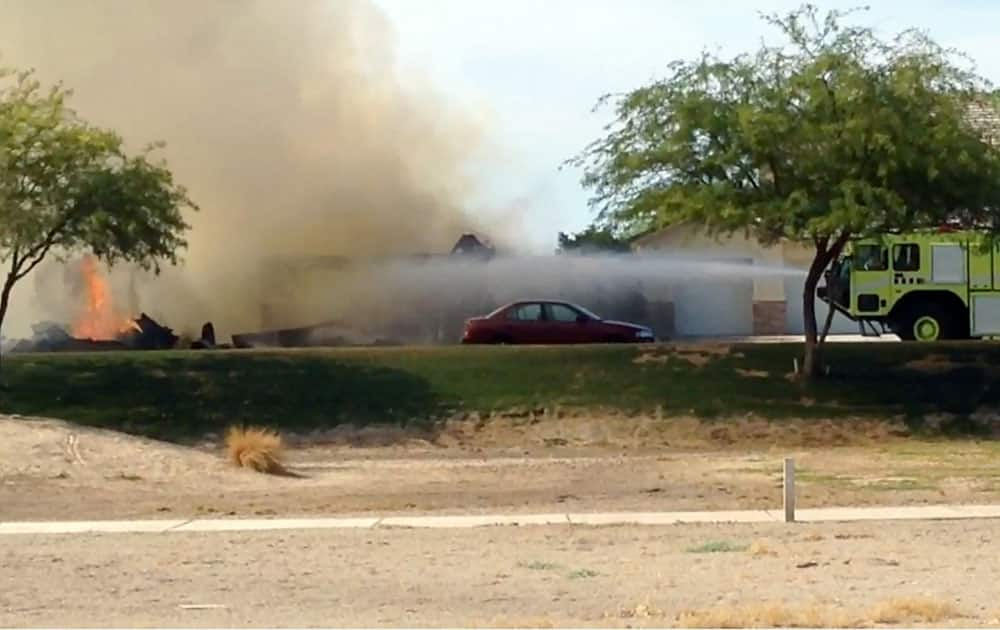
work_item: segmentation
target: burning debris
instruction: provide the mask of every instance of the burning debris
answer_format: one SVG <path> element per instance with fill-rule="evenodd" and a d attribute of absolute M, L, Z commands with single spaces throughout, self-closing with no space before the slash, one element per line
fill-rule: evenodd
<path fill-rule="evenodd" d="M 115 305 L 109 281 L 102 272 L 96 257 L 88 256 L 80 261 L 78 268 L 82 295 L 80 305 L 71 325 L 67 326 L 52 322 L 43 322 L 33 326 L 33 337 L 19 340 L 10 347 L 10 352 L 54 352 L 110 350 L 147 350 L 172 349 L 179 339 L 170 328 L 163 326 L 144 313 L 133 319 Z"/>
<path fill-rule="evenodd" d="M 179 338 L 170 328 L 161 325 L 143 312 L 134 322 L 135 328 L 127 331 L 119 336 L 119 340 L 129 348 L 139 350 L 162 350 L 174 348 Z"/>
<path fill-rule="evenodd" d="M 42 322 L 32 326 L 33 334 L 32 339 L 22 339 L 15 342 L 8 350 L 13 353 L 28 352 L 52 352 L 73 347 L 88 342 L 84 340 L 78 340 L 71 336 L 63 326 L 52 322 Z"/>
<path fill-rule="evenodd" d="M 213 349 L 220 346 L 216 346 L 216 340 L 214 326 L 211 322 L 207 322 L 202 326 L 201 335 L 199 339 L 192 342 L 190 348 L 193 349 Z M 223 346 L 227 348 L 231 346 Z"/>
<path fill-rule="evenodd" d="M 113 350 L 162 350 L 174 348 L 179 338 L 170 328 L 161 325 L 143 312 L 138 319 L 129 320 L 129 326 L 111 339 L 98 339 L 71 335 L 64 326 L 50 322 L 33 325 L 33 337 L 29 339 L 22 339 L 13 344 L 9 351 L 14 353 L 35 352 L 63 352 Z"/>
<path fill-rule="evenodd" d="M 72 326 L 72 336 L 79 339 L 104 340 L 113 340 L 122 334 L 136 329 L 136 322 L 117 309 L 112 299 L 111 289 L 108 281 L 100 271 L 97 260 L 93 255 L 82 258 L 79 269 L 85 293 L 85 304 Z"/>

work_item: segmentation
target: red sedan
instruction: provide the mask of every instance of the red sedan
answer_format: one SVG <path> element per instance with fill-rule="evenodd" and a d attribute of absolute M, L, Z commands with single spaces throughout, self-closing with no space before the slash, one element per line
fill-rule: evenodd
<path fill-rule="evenodd" d="M 467 344 L 575 344 L 608 343 L 653 342 L 655 338 L 652 330 L 648 327 L 630 323 L 604 320 L 581 306 L 563 301 L 535 300 L 515 302 L 502 307 L 485 316 L 466 320 L 462 343 Z"/>

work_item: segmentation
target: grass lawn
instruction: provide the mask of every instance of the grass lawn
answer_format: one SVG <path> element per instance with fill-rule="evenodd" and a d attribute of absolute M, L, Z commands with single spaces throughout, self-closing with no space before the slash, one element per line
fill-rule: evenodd
<path fill-rule="evenodd" d="M 800 344 L 726 344 L 634 346 L 377 348 L 294 351 L 193 351 L 26 355 L 5 358 L 2 370 L 7 389 L 0 394 L 0 412 L 55 417 L 164 439 L 185 440 L 241 422 L 298 430 L 348 423 L 430 423 L 459 411 L 483 413 L 529 407 L 635 412 L 694 415 L 709 418 L 753 414 L 774 419 L 793 418 L 885 417 L 901 413 L 917 424 L 927 413 L 946 412 L 961 416 L 1000 402 L 1000 345 L 985 343 L 937 344 L 858 344 L 830 344 L 826 356 L 831 376 L 810 386 L 794 383 L 787 377 Z"/>

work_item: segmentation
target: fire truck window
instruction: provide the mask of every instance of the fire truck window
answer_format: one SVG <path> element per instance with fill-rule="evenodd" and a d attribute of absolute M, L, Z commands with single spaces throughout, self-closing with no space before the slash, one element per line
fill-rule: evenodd
<path fill-rule="evenodd" d="M 900 244 L 893 247 L 893 267 L 895 271 L 918 271 L 920 267 L 919 245 L 915 244 Z"/>
<path fill-rule="evenodd" d="M 858 246 L 855 256 L 855 268 L 859 271 L 882 271 L 888 269 L 888 252 L 886 248 L 875 245 Z"/>

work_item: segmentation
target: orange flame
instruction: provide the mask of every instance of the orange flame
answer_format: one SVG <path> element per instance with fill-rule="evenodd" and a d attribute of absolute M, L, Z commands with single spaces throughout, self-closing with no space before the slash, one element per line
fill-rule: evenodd
<path fill-rule="evenodd" d="M 131 318 L 117 310 L 114 305 L 108 280 L 102 275 L 95 257 L 87 256 L 81 261 L 80 272 L 86 285 L 86 304 L 73 325 L 73 337 L 96 340 L 113 340 L 121 334 L 138 327 Z"/>

